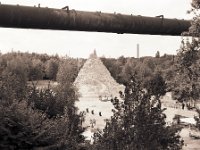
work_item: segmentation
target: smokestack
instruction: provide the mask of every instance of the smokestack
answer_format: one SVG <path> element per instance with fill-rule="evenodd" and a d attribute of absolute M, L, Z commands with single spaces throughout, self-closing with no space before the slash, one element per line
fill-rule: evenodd
<path fill-rule="evenodd" d="M 140 58 L 139 53 L 139 44 L 137 44 L 137 58 Z"/>

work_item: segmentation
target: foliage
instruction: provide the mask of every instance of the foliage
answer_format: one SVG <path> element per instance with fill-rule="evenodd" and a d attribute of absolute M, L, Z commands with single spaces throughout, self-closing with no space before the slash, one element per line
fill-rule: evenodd
<path fill-rule="evenodd" d="M 161 109 L 160 105 L 158 101 L 160 97 L 159 96 L 165 93 L 158 94 L 158 99 L 154 99 L 150 93 L 142 88 L 141 83 L 137 80 L 135 75 L 127 85 L 125 91 L 125 101 L 120 101 L 116 98 L 112 101 L 115 108 L 113 111 L 114 113 L 110 121 L 107 121 L 105 129 L 101 132 L 97 132 L 94 136 L 94 149 L 101 150 L 101 149 L 108 150 L 165 150 L 170 149 L 168 150 L 176 149 L 177 150 L 182 148 L 183 142 L 178 134 L 181 129 L 174 125 L 170 126 L 166 125 L 165 119 L 166 117 L 164 113 L 164 109 Z"/>
<path fill-rule="evenodd" d="M 25 100 L 20 102 L 15 101 L 11 105 L 7 107 L 0 105 L 0 148 L 3 149 L 49 149 L 67 149 L 65 148 L 71 149 L 75 149 L 76 145 L 73 145 L 77 142 L 70 140 L 69 134 L 70 132 L 68 126 L 69 121 L 67 117 L 63 116 L 61 117 L 57 117 L 53 119 L 48 119 L 45 114 L 40 111 L 34 109 L 29 106 Z"/>
<path fill-rule="evenodd" d="M 68 106 L 69 102 L 64 104 L 65 99 L 59 99 L 51 92 L 47 90 L 38 92 L 29 90 L 32 97 L 29 96 L 29 99 L 19 100 L 21 99 L 16 99 L 11 103 L 9 105 L 5 105 L 2 100 L 0 103 L 0 149 L 60 149 L 64 149 L 75 150 L 80 148 L 80 144 L 84 142 L 84 137 L 81 135 L 84 130 L 81 126 L 80 120 L 82 116 L 76 114 L 76 108 L 72 104 Z"/>
<path fill-rule="evenodd" d="M 194 13 L 194 17 L 191 23 L 192 25 L 189 30 L 189 32 L 184 34 L 186 34 L 192 36 L 190 39 L 183 39 L 182 44 L 177 56 L 177 63 L 176 67 L 177 69 L 177 73 L 175 83 L 174 97 L 181 101 L 195 101 L 199 99 L 200 95 L 200 68 L 199 69 L 200 61 L 200 54 L 199 50 L 200 44 L 199 32 L 200 34 L 199 25 L 199 7 L 200 5 L 199 0 L 193 0 L 192 3 L 192 8 L 190 12 L 190 13 Z"/>
<path fill-rule="evenodd" d="M 156 58 L 160 58 L 160 52 L 158 50 L 155 55 Z"/>
<path fill-rule="evenodd" d="M 142 57 L 139 59 L 131 57 L 126 58 L 122 57 L 118 58 L 119 59 L 109 58 L 101 58 L 102 61 L 107 68 L 110 72 L 113 78 L 119 83 L 121 83 L 125 85 L 125 83 L 129 81 L 132 75 L 136 72 L 138 73 L 138 77 L 142 80 L 142 84 L 145 85 L 153 77 L 156 72 L 160 72 L 161 76 L 165 78 L 167 84 L 168 90 L 171 90 L 173 86 L 174 79 L 176 74 L 174 74 L 174 60 L 177 56 L 169 55 L 165 54 L 164 56 L 160 56 L 159 59 L 158 59 L 154 57 Z"/>
<path fill-rule="evenodd" d="M 69 130 L 70 134 L 68 134 L 69 138 L 70 138 L 79 143 L 84 141 L 84 139 L 82 135 L 80 135 L 84 132 L 84 128 L 82 128 L 81 123 L 81 119 L 82 121 L 84 116 L 82 116 L 77 114 L 77 109 L 75 106 L 75 100 L 77 100 L 78 99 L 75 92 L 74 88 L 67 84 L 58 85 L 54 90 L 50 89 L 38 90 L 34 87 L 30 90 L 28 98 L 28 102 L 31 106 L 31 104 L 38 110 L 45 112 L 46 116 L 50 119 L 52 118 L 53 119 L 59 116 L 63 116 L 67 118 L 68 118 L 68 123 L 66 127 Z"/>
<path fill-rule="evenodd" d="M 57 81 L 61 84 L 65 84 L 66 82 L 71 84 L 72 83 L 74 82 L 78 74 L 79 69 L 78 66 L 77 61 L 70 58 L 66 58 L 68 59 L 64 59 L 59 65 L 59 67 L 57 75 Z"/>
<path fill-rule="evenodd" d="M 27 53 L 13 52 L 5 54 L 4 54 L 0 56 L 0 73 L 4 70 L 10 66 L 12 66 L 11 69 L 19 63 L 21 63 L 21 64 L 14 68 L 25 68 L 25 70 L 23 70 L 26 75 L 27 80 L 37 80 L 45 78 L 45 75 L 48 73 L 44 72 L 47 70 L 48 72 L 47 66 L 48 68 L 48 65 L 46 66 L 47 61 L 51 59 L 59 61 L 58 56 L 49 56 L 45 54 L 39 54 L 31 53 L 33 54 Z"/>
<path fill-rule="evenodd" d="M 9 103 L 13 101 L 15 99 L 23 98 L 27 95 L 26 94 L 25 92 L 27 88 L 26 84 L 27 80 L 27 67 L 20 59 L 16 58 L 16 59 L 11 60 L 7 63 L 5 68 L 0 74 L 0 100 L 4 100 L 4 102 Z"/>
<path fill-rule="evenodd" d="M 158 98 L 161 96 L 164 96 L 165 95 L 167 91 L 166 92 L 167 86 L 163 78 L 160 74 L 161 73 L 156 73 L 150 80 L 147 84 L 146 87 L 148 91 L 148 93 L 149 93 L 154 96 Z"/>
<path fill-rule="evenodd" d="M 106 67 L 109 71 L 110 72 L 112 77 L 119 83 L 123 83 L 123 81 L 121 75 L 123 65 L 119 65 L 119 63 L 117 63 L 117 59 L 111 58 L 101 58 L 101 60 Z"/>
<path fill-rule="evenodd" d="M 70 84 L 64 83 L 57 86 L 56 89 L 50 89 L 38 90 L 34 85 L 32 88 L 27 86 L 27 80 L 30 76 L 29 75 L 29 67 L 32 63 L 26 59 L 24 61 L 20 58 L 24 57 L 20 53 L 14 54 L 8 55 L 3 55 L 0 60 L 0 130 L 0 149 L 65 149 L 74 150 L 79 149 L 83 146 L 80 145 L 84 142 L 84 138 L 82 134 L 84 130 L 81 125 L 81 120 L 84 120 L 83 116 L 77 114 L 77 109 L 74 105 L 75 101 L 77 98 L 74 87 Z M 41 59 L 37 59 L 36 64 L 40 64 L 44 67 L 44 61 L 46 61 L 46 56 Z M 38 71 L 41 71 L 41 67 Z"/>
<path fill-rule="evenodd" d="M 29 72 L 29 80 L 32 80 L 30 81 L 35 80 L 39 80 L 43 79 L 44 74 L 42 73 L 44 73 L 43 69 L 44 71 L 43 67 L 44 69 L 43 62 L 42 64 L 41 60 L 37 59 L 33 59 L 31 63 L 31 66 Z"/>
<path fill-rule="evenodd" d="M 59 60 L 53 59 L 52 58 L 46 62 L 46 66 L 45 69 L 46 75 L 48 79 L 56 80 L 56 76 L 58 71 L 59 62 L 57 61 Z"/>

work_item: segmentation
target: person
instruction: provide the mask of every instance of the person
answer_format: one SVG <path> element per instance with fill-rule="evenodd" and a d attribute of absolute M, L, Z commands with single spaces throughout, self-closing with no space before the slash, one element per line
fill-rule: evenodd
<path fill-rule="evenodd" d="M 182 104 L 182 109 L 184 110 L 185 105 L 183 101 Z"/>
<path fill-rule="evenodd" d="M 120 91 L 119 90 L 120 98 L 124 100 L 125 97 L 122 91 Z"/>
<path fill-rule="evenodd" d="M 101 112 L 99 112 L 99 116 L 102 116 Z"/>

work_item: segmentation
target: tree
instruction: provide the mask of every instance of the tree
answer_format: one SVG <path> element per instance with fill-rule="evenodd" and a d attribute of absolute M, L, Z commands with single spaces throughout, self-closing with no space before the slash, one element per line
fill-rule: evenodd
<path fill-rule="evenodd" d="M 75 150 L 79 148 L 79 142 L 71 133 L 71 129 L 69 125 L 70 120 L 66 115 L 58 116 L 55 118 L 51 119 L 46 116 L 46 114 L 28 105 L 26 101 L 22 100 L 21 102 L 17 101 L 13 102 L 10 106 L 4 106 L 0 103 L 0 149 L 57 149 L 63 149 Z"/>
<path fill-rule="evenodd" d="M 195 16 L 191 22 L 191 26 L 188 32 L 183 34 L 191 35 L 190 36 L 192 37 L 189 39 L 183 39 L 180 50 L 179 49 L 177 60 L 177 67 L 176 65 L 177 71 L 175 85 L 175 94 L 178 93 L 178 97 L 176 94 L 175 96 L 182 101 L 186 101 L 195 104 L 195 102 L 200 96 L 200 67 L 199 69 L 200 61 L 199 49 L 200 45 L 200 33 L 199 26 L 200 28 L 199 21 L 199 14 L 200 4 L 199 0 L 193 0 L 192 3 L 192 8 L 190 12 L 194 14 Z"/>
<path fill-rule="evenodd" d="M 57 60 L 51 58 L 51 59 L 46 62 L 45 72 L 47 77 L 48 78 L 52 80 L 56 80 L 56 76 L 58 71 L 58 68 L 59 64 Z"/>
<path fill-rule="evenodd" d="M 166 93 L 167 86 L 163 78 L 160 73 L 157 73 L 154 75 L 153 76 L 148 83 L 146 87 L 149 93 L 154 96 L 158 99 L 161 97 L 159 96 L 164 96 Z"/>
<path fill-rule="evenodd" d="M 135 75 L 127 85 L 125 91 L 125 98 L 124 102 L 121 102 L 116 98 L 112 101 L 115 108 L 113 111 L 114 113 L 110 121 L 107 121 L 105 129 L 101 132 L 97 132 L 94 137 L 94 149 L 101 150 L 101 149 L 108 150 L 169 150 L 174 149 L 178 150 L 182 148 L 183 142 L 178 134 L 180 128 L 175 125 L 170 126 L 166 125 L 165 118 L 164 110 L 154 101 L 152 101 L 152 94 L 142 88 L 141 83 L 137 79 Z"/>
<path fill-rule="evenodd" d="M 160 52 L 158 50 L 155 55 L 156 58 L 160 58 Z"/>
<path fill-rule="evenodd" d="M 136 67 L 135 66 L 135 70 L 138 74 L 138 78 L 143 82 L 141 83 L 145 85 L 151 78 L 153 74 L 152 70 L 144 63 L 138 63 Z"/>
<path fill-rule="evenodd" d="M 4 68 L 0 74 L 0 100 L 3 100 L 9 103 L 15 99 L 19 99 L 20 98 L 22 99 L 27 96 L 26 95 L 27 86 L 26 86 L 28 70 L 28 66 L 26 66 L 22 60 L 18 58 L 11 58 L 13 59 L 6 63 L 7 64 Z"/>
<path fill-rule="evenodd" d="M 32 63 L 30 67 L 29 76 L 29 80 L 32 80 L 30 81 L 35 80 L 39 80 L 43 79 L 44 73 L 44 65 L 40 59 L 34 59 L 33 58 Z"/>
<path fill-rule="evenodd" d="M 123 83 L 123 80 L 121 76 L 124 74 L 122 73 L 123 63 L 122 65 L 123 61 L 125 61 L 123 57 L 119 57 L 121 58 L 121 62 L 120 63 L 118 59 L 120 58 L 116 59 L 112 58 L 101 58 L 101 60 L 106 67 L 109 71 L 110 72 L 112 77 L 119 83 Z"/>
<path fill-rule="evenodd" d="M 153 73 L 156 67 L 156 60 L 155 59 L 151 57 L 148 57 L 144 59 L 143 64 L 144 64 L 149 68 L 150 68 Z"/>
<path fill-rule="evenodd" d="M 75 80 L 78 74 L 79 69 L 78 67 L 78 63 L 77 61 L 70 58 L 68 58 L 66 59 L 61 62 L 60 62 L 58 71 L 57 76 L 57 80 L 61 85 L 62 83 L 66 84 L 66 82 L 72 84 Z"/>
<path fill-rule="evenodd" d="M 84 138 L 81 134 L 85 131 L 84 130 L 83 126 L 82 128 L 81 119 L 82 121 L 84 116 L 77 114 L 77 109 L 75 106 L 75 100 L 77 100 L 77 98 L 75 92 L 73 88 L 69 87 L 69 85 L 65 86 L 58 85 L 58 86 L 55 90 L 49 89 L 42 90 L 40 91 L 34 88 L 29 92 L 30 94 L 28 100 L 28 104 L 34 106 L 34 108 L 41 111 L 46 114 L 46 117 L 53 120 L 58 117 L 63 117 L 67 119 L 67 121 L 64 128 L 68 129 L 66 137 L 69 141 L 68 140 L 68 144 L 73 145 L 73 142 L 76 145 L 84 142 Z"/>

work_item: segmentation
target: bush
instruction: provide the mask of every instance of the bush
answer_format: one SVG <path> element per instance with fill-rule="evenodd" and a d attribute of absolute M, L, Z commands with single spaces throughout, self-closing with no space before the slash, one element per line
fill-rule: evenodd
<path fill-rule="evenodd" d="M 27 104 L 24 100 L 20 102 L 15 101 L 12 105 L 6 107 L 0 104 L 0 148 L 3 149 L 42 149 L 69 149 L 73 150 L 77 148 L 77 143 L 75 139 L 71 139 L 69 135 L 70 133 L 70 128 L 68 128 L 69 120 L 65 115 L 51 119 L 48 118 L 45 113 L 40 111 L 36 110 Z"/>

